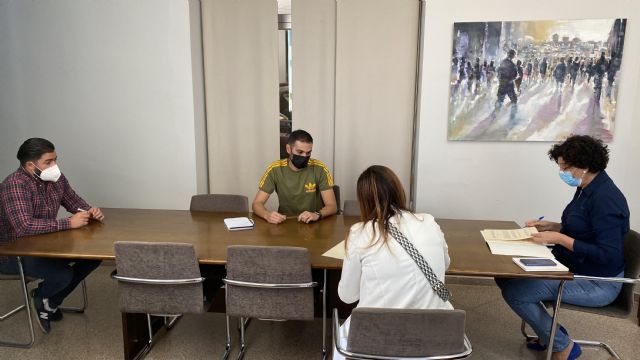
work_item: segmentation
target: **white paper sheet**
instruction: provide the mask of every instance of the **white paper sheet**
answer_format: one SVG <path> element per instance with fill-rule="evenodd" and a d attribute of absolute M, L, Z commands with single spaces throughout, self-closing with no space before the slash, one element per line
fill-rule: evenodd
<path fill-rule="evenodd" d="M 512 242 L 501 241 L 497 242 L 487 242 L 493 255 L 506 255 L 526 257 L 531 257 L 554 258 L 554 257 L 550 249 L 543 245 L 532 243 Z"/>
<path fill-rule="evenodd" d="M 324 253 L 322 256 L 334 258 L 342 260 L 344 259 L 346 255 L 344 245 L 344 240 L 339 243 Z"/>
<path fill-rule="evenodd" d="M 486 241 L 515 241 L 529 239 L 533 236 L 531 235 L 538 232 L 535 227 L 524 227 L 526 228 L 512 229 L 487 229 L 480 231 Z"/>

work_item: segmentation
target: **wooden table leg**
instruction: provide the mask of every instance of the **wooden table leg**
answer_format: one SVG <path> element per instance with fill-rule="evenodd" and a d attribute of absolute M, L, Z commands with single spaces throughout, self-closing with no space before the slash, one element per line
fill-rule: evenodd
<path fill-rule="evenodd" d="M 122 327 L 123 339 L 124 359 L 129 360 L 135 359 L 141 352 L 148 350 L 147 346 L 149 343 L 149 334 L 146 314 L 122 313 Z M 151 316 L 152 330 L 154 336 L 163 326 L 164 322 L 162 317 Z"/>
<path fill-rule="evenodd" d="M 326 314 L 329 314 L 329 320 L 333 313 L 333 308 L 337 308 L 341 319 L 347 318 L 355 307 L 357 303 L 351 304 L 346 304 L 341 301 L 338 295 L 338 285 L 341 275 L 341 270 L 327 270 L 327 305 Z M 316 295 L 316 317 L 322 316 L 322 311 L 321 307 L 322 301 L 319 292 L 321 287 L 320 286 L 316 288 L 318 293 Z M 324 272 L 323 269 L 313 269 L 312 274 L 313 280 L 322 284 Z"/>
<path fill-rule="evenodd" d="M 142 314 L 122 313 L 122 328 L 124 351 L 124 359 L 128 360 L 133 359 L 140 353 L 149 341 L 146 315 Z"/>

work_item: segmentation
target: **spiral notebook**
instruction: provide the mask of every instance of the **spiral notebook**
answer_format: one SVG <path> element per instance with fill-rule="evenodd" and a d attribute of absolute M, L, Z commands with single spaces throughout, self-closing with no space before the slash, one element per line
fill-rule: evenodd
<path fill-rule="evenodd" d="M 224 221 L 226 228 L 231 231 L 242 230 L 249 230 L 254 228 L 254 221 L 246 217 L 238 217 L 234 218 L 225 218 Z"/>

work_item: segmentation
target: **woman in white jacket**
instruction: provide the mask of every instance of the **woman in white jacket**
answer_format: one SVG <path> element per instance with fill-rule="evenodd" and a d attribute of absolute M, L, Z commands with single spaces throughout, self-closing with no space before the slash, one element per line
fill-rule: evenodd
<path fill-rule="evenodd" d="M 357 195 L 361 211 L 362 221 L 352 226 L 346 241 L 346 256 L 343 263 L 342 274 L 338 289 L 339 297 L 346 303 L 353 303 L 359 300 L 358 307 L 398 308 L 407 309 L 454 309 L 449 301 L 443 301 L 433 289 L 424 274 L 407 252 L 389 233 L 389 224 L 395 225 L 415 247 L 429 265 L 439 280 L 444 282 L 444 276 L 450 262 L 447 245 L 440 227 L 430 214 L 415 214 L 407 209 L 405 193 L 397 176 L 387 167 L 375 165 L 365 170 L 357 180 Z M 340 339 L 342 346 L 346 346 L 350 318 L 341 326 Z M 341 355 L 334 351 L 334 359 L 344 359 Z"/>

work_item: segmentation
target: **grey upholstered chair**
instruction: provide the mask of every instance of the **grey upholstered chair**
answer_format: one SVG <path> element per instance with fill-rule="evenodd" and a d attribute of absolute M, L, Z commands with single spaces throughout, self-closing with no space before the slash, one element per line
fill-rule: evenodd
<path fill-rule="evenodd" d="M 171 329 L 177 319 L 184 313 L 200 313 L 204 311 L 202 281 L 194 248 L 192 244 L 171 243 L 121 242 L 115 242 L 116 269 L 111 276 L 118 281 L 119 305 L 121 312 L 146 314 L 149 334 L 149 340 L 142 353 L 146 355 L 153 345 L 153 336 L 151 324 L 151 316 L 163 316 L 166 330 Z M 168 318 L 172 318 L 171 322 L 167 322 Z"/>
<path fill-rule="evenodd" d="M 223 280 L 226 285 L 226 308 L 227 344 L 224 359 L 228 357 L 231 347 L 229 324 L 229 316 L 238 317 L 240 325 L 241 348 L 237 359 L 243 358 L 245 351 L 245 318 L 256 318 L 266 320 L 314 320 L 314 305 L 313 288 L 318 284 L 312 281 L 308 250 L 304 248 L 276 246 L 252 246 L 236 245 L 227 247 L 227 277 Z M 323 354 L 327 354 L 324 337 L 327 326 L 323 317 Z M 324 307 L 326 290 L 323 294 L 323 307 Z"/>
<path fill-rule="evenodd" d="M 340 346 L 338 311 L 334 308 L 333 317 L 333 332 L 334 350 L 342 355 L 351 359 L 395 359 L 399 357 L 416 357 L 430 359 L 458 359 L 468 357 L 472 352 L 472 347 L 465 333 L 465 311 L 461 310 L 357 308 L 351 313 L 351 320 L 346 349 Z"/>
<path fill-rule="evenodd" d="M 343 214 L 346 216 L 360 216 L 361 214 L 359 204 L 356 200 L 345 200 L 344 205 Z"/>
<path fill-rule="evenodd" d="M 634 308 L 634 286 L 640 283 L 640 234 L 634 230 L 630 230 L 624 237 L 625 278 L 612 278 L 575 275 L 574 279 L 585 279 L 598 281 L 615 282 L 622 282 L 623 285 L 620 293 L 614 302 L 604 307 L 585 307 L 568 304 L 561 304 L 562 309 L 563 308 L 618 318 L 624 318 L 629 317 Z M 619 355 L 607 344 L 603 342 L 597 341 L 577 340 L 573 339 L 574 342 L 586 347 L 599 347 L 604 349 L 612 356 L 617 359 L 620 359 Z M 523 320 L 521 327 L 521 332 L 529 342 L 538 338 L 526 333 L 526 324 Z M 553 302 L 545 302 L 544 306 L 553 307 Z"/>
<path fill-rule="evenodd" d="M 23 303 L 0 317 L 0 321 L 3 321 L 11 317 L 23 309 L 26 309 L 27 315 L 27 324 L 29 331 L 30 337 L 28 342 L 18 342 L 0 341 L 0 346 L 16 347 L 23 348 L 29 348 L 33 345 L 35 338 L 33 326 L 32 322 L 31 309 L 27 292 L 27 284 L 32 281 L 35 281 L 36 279 L 25 277 L 23 270 L 22 263 L 19 257 L 18 259 L 19 274 L 14 275 L 4 274 L 0 273 L 0 281 L 7 280 L 20 281 L 22 291 L 21 295 L 23 299 Z"/>
<path fill-rule="evenodd" d="M 191 197 L 190 210 L 195 211 L 222 212 L 238 212 L 249 213 L 248 197 L 242 195 L 222 194 L 203 194 L 201 195 L 195 195 Z"/>

